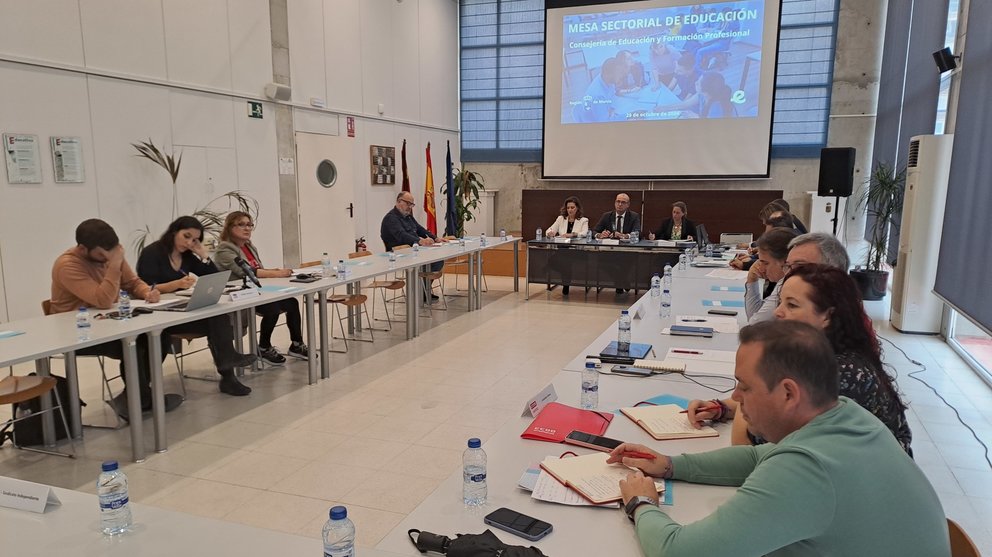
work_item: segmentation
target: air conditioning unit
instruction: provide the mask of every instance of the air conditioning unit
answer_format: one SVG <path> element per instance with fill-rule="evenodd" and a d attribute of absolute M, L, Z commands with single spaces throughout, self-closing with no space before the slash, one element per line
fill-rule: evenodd
<path fill-rule="evenodd" d="M 935 334 L 940 332 L 943 304 L 933 292 L 937 267 L 953 143 L 953 135 L 920 135 L 911 138 L 907 160 L 906 183 L 897 262 L 894 272 L 892 302 L 890 319 L 895 328 L 906 333 Z"/>

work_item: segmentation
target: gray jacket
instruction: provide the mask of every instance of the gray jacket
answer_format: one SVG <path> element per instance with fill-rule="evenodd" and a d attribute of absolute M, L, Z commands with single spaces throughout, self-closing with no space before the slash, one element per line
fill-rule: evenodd
<path fill-rule="evenodd" d="M 244 255 L 241 249 L 233 243 L 228 241 L 220 241 L 213 256 L 214 262 L 219 269 L 224 270 L 230 270 L 233 278 L 244 278 L 244 273 L 241 269 L 235 262 L 236 257 L 242 257 L 244 260 Z M 248 244 L 249 249 L 261 269 L 263 265 L 256 249 L 252 244 Z"/>

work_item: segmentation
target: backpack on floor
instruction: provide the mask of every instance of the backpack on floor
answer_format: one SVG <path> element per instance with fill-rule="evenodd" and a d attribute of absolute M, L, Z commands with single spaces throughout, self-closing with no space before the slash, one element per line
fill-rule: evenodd
<path fill-rule="evenodd" d="M 42 410 L 40 396 L 32 399 L 13 405 L 14 416 L 18 418 L 29 416 L 29 418 L 4 426 L 0 431 L 0 447 L 9 439 L 13 443 L 16 435 L 16 445 L 21 446 L 43 445 L 42 415 L 30 416 Z M 68 420 L 68 412 L 69 390 L 67 378 L 51 374 L 56 381 L 56 390 Z M 68 435 L 60 415 L 54 411 L 55 432 L 57 440 L 66 439 Z M 52 400 L 53 408 L 56 403 L 54 395 Z M 80 401 L 81 406 L 86 406 L 85 402 Z M 30 376 L 37 375 L 31 372 Z"/>

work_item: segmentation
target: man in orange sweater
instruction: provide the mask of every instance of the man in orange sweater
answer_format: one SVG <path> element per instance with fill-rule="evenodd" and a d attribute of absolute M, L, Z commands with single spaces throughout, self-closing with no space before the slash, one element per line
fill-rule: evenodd
<path fill-rule="evenodd" d="M 139 278 L 124 258 L 124 249 L 112 227 L 101 219 L 89 219 L 78 225 L 75 234 L 77 245 L 56 258 L 52 271 L 51 302 L 51 314 L 75 311 L 82 307 L 101 309 L 110 309 L 117 300 L 121 290 L 125 290 L 135 299 L 143 299 L 153 303 L 159 301 L 160 293 Z M 140 335 L 137 340 L 137 358 L 142 409 L 151 409 L 150 374 L 147 335 Z M 100 355 L 121 361 L 121 375 L 123 379 L 123 348 L 120 340 L 77 350 L 78 355 Z M 126 393 L 122 392 L 113 401 L 118 413 L 127 420 Z M 167 350 L 167 336 L 163 336 L 163 360 Z"/>

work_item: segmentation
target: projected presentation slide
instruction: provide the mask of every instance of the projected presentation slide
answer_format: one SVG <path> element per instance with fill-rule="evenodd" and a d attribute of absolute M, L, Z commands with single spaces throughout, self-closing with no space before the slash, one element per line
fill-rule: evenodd
<path fill-rule="evenodd" d="M 562 22 L 561 124 L 700 119 L 754 118 L 758 115 L 765 0 L 749 0 L 619 11 L 606 11 L 564 16 Z"/>

